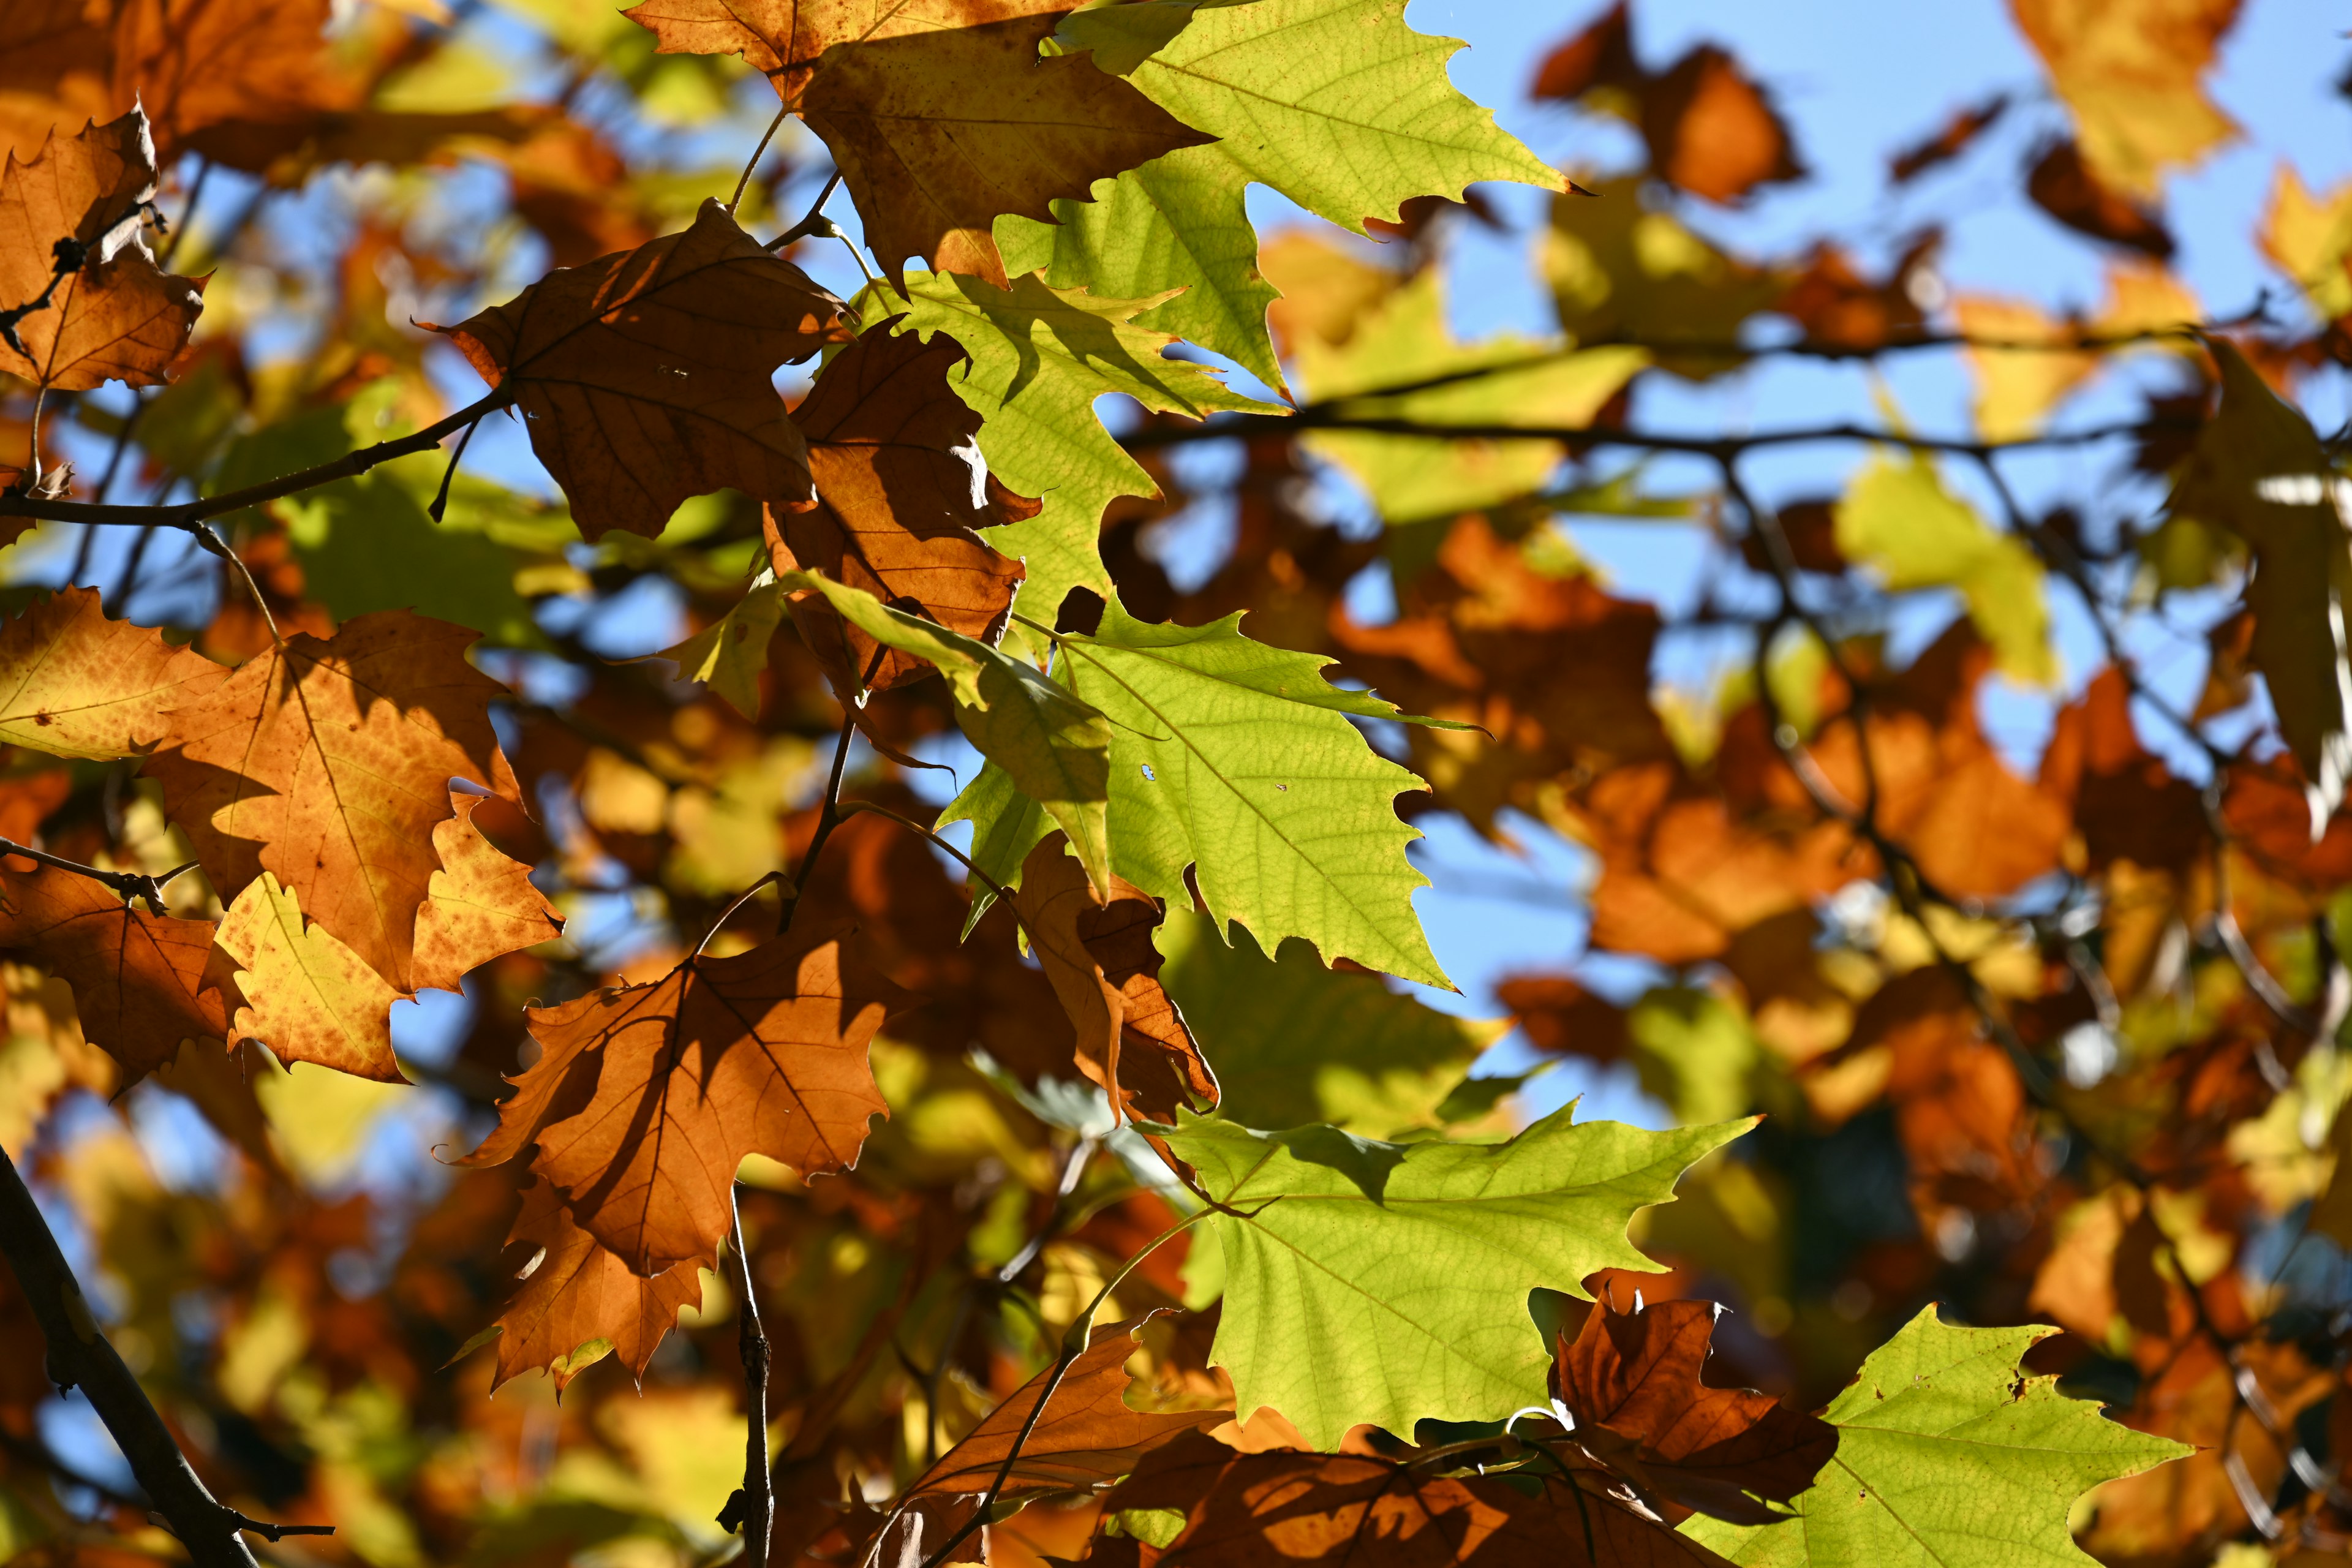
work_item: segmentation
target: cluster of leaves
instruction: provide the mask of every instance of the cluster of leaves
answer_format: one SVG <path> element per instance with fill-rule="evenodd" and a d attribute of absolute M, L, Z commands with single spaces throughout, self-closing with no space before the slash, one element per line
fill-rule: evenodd
<path fill-rule="evenodd" d="M 2347 1016 L 2352 482 L 2294 397 L 2352 359 L 2352 198 L 2282 175 L 2261 240 L 2300 302 L 2221 324 L 2168 273 L 2163 179 L 2234 134 L 2202 84 L 2235 3 L 2012 5 L 2055 93 L 1975 105 L 1890 162 L 1891 186 L 1986 157 L 2024 119 L 2026 198 L 2118 259 L 2096 313 L 1944 291 L 1929 231 L 1873 265 L 1834 242 L 1760 257 L 1707 237 L 1711 217 L 1806 175 L 1774 97 L 1718 47 L 1647 65 L 1622 4 L 1540 62 L 1532 93 L 1629 127 L 1625 166 L 1555 171 L 1460 94 L 1400 0 L 646 0 L 625 14 L 540 0 L 452 14 L 432 1 L 29 0 L 0 16 L 0 515 L 18 563 L 0 627 L 0 1548 L 37 1563 L 246 1560 L 248 1514 L 317 1531 L 301 1556 L 374 1564 L 648 1560 L 800 1563 L 1981 1564 L 2341 1552 L 2352 1527 Z M 1450 987 L 1416 912 L 1415 823 L 1444 818 L 1507 847 L 1538 834 L 1582 847 L 1587 952 L 1498 987 L 1509 1020 L 1465 1021 L 1384 980 Z M 1919 352 L 1964 355 L 1979 391 L 1970 437 L 1843 427 L 1669 436 L 1637 419 L 1647 387 Z M 1447 326 L 1445 239 L 1504 182 L 1550 193 L 1533 248 L 1560 331 L 1463 343 Z M 100 1474 L 57 1394 L 103 1331 L 225 1516 L 190 1512 L 90 1384 L 132 1468 Z M 1598 514 L 1697 538 L 1707 583 L 1681 616 L 1612 588 L 1561 520 Z M 2021 504 L 2005 454 L 2085 445 L 2118 465 L 2102 510 Z M 1663 1130 L 1525 1109 L 1570 1061 L 1637 1076 Z M 1758 496 L 1747 454 L 1802 440 L 1870 448 L 1837 495 Z M 1213 569 L 1181 586 L 1160 559 L 1171 519 L 1217 500 L 1236 524 Z M 2172 703 L 2128 652 L 2201 615 L 2202 698 Z M 1657 684 L 1679 637 L 1730 638 L 1740 668 L 1704 696 Z M 690 623 L 657 660 L 608 660 L 607 629 L 650 598 Z M 2079 387 L 2125 381 L 2143 416 L 2082 436 L 2048 426 Z M 2046 692 L 2053 732 L 2030 769 L 1985 717 L 2021 690 Z M 22 1168 L 99 1298 L 58 1290 Z M 1255 184 L 1325 223 L 1260 239 L 1244 200 Z M 2062 686 L 2060 597 L 2104 655 Z M 802 268 L 838 243 L 866 282 L 845 299 Z M 557 90 L 523 94 L 499 57 L 527 48 Z M 1524 1075 L 1472 1069 L 1512 1025 Z M 1693 459 L 1678 494 L 1642 466 L 1654 452 Z"/>

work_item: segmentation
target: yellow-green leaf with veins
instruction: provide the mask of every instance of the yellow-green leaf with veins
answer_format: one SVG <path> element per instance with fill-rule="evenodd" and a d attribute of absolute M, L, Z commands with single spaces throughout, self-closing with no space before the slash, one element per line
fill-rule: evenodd
<path fill-rule="evenodd" d="M 2105 1480 L 2133 1475 L 2192 1451 L 2188 1446 L 2128 1429 L 2105 1417 L 2096 1405 L 2062 1396 L 2053 1377 L 2029 1377 L 2019 1362 L 2031 1344 L 2058 1331 L 2044 1327 L 1975 1329 L 1947 1326 L 1932 1304 L 1873 1354 L 1824 1416 L 1839 1429 L 1839 1447 L 1812 1487 L 1794 1501 L 1792 1520 L 1745 1527 L 1697 1515 L 1682 1531 L 1743 1568 L 2084 1568 L 2094 1561 L 2074 1542 L 2067 1521 L 2076 1498 Z"/>
<path fill-rule="evenodd" d="M 1562 344 L 1505 333 L 1474 345 L 1456 342 L 1446 324 L 1443 274 L 1432 267 L 1395 291 L 1336 347 L 1310 336 L 1297 347 L 1303 386 L 1319 405 L 1345 399 L 1347 415 L 1445 426 L 1583 427 L 1648 361 L 1646 351 L 1621 346 L 1564 353 Z M 1317 431 L 1306 444 L 1360 479 L 1391 525 L 1403 525 L 1496 505 L 1538 489 L 1565 455 L 1557 440 L 1452 439 L 1373 432 Z M 1496 366 L 1517 366 L 1444 384 L 1383 395 L 1381 391 Z"/>
<path fill-rule="evenodd" d="M 229 672 L 190 648 L 174 648 L 154 629 L 107 617 L 95 589 L 70 586 L 35 602 L 0 628 L 0 742 L 62 756 L 105 760 L 135 754 L 165 733 L 169 710 L 215 689 Z"/>
<path fill-rule="evenodd" d="M 2021 682 L 2046 686 L 2056 679 L 2042 564 L 2023 541 L 1992 529 L 1973 509 L 1945 488 L 1933 464 L 1921 455 L 1880 456 L 1868 462 L 1834 510 L 1835 541 L 1844 556 L 1876 567 L 1888 589 L 1897 593 L 1940 586 L 1957 589 L 2002 673 Z"/>
<path fill-rule="evenodd" d="M 1171 336 L 1129 324 L 1131 317 L 1160 300 L 1102 299 L 1080 290 L 1051 289 L 1034 277 L 1020 277 L 1004 291 L 967 275 L 910 273 L 904 300 L 884 285 L 871 287 L 859 304 L 867 321 L 905 313 L 898 332 L 945 332 L 968 351 L 971 362 L 952 374 L 959 395 L 984 419 L 978 443 L 991 472 L 1011 490 L 1044 502 L 1037 516 L 990 531 L 989 542 L 999 552 L 1025 560 L 1027 574 L 1018 607 L 1036 620 L 1052 622 L 1070 588 L 1083 585 L 1108 598 L 1112 589 L 1097 546 L 1103 510 L 1115 498 L 1157 496 L 1157 485 L 1109 435 L 1094 412 L 1094 400 L 1106 393 L 1124 393 L 1150 409 L 1202 418 L 1215 411 L 1281 412 L 1232 391 L 1200 366 L 1160 357 Z"/>
<path fill-rule="evenodd" d="M 310 1062 L 378 1082 L 406 1083 L 395 1060 L 389 1028 L 389 1008 L 402 994 L 325 927 L 306 920 L 296 893 L 266 870 L 232 901 L 215 935 L 215 953 L 205 981 L 207 988 L 220 991 L 230 1010 L 229 1045 L 251 1037 L 268 1046 L 284 1063 Z"/>
<path fill-rule="evenodd" d="M 1202 907 L 1219 921 L 1238 920 L 1271 947 L 1294 935 L 1312 942 L 1327 962 L 1344 957 L 1410 979 L 1449 986 L 1424 938 L 1411 899 L 1427 881 L 1404 853 L 1420 834 L 1395 816 L 1394 796 L 1424 786 L 1413 773 L 1377 754 L 1345 714 L 1400 718 L 1392 704 L 1328 685 L 1319 672 L 1329 659 L 1261 645 L 1240 634 L 1238 613 L 1201 627 L 1139 623 L 1113 599 L 1094 635 L 1063 637 L 1058 668 L 1073 691 L 1109 719 L 1109 814 L 1114 870 L 1170 904 L 1191 904 L 1184 871 L 1192 867 Z"/>
<path fill-rule="evenodd" d="M 1226 1268 L 1223 1307 L 1211 1359 L 1233 1375 L 1238 1412 L 1277 1408 L 1316 1449 L 1330 1449 L 1359 1422 L 1409 1435 L 1422 1418 L 1487 1422 L 1544 1399 L 1549 1349 L 1528 1312 L 1528 1291 L 1538 1287 L 1580 1291 L 1580 1280 L 1602 1268 L 1657 1270 L 1625 1235 L 1636 1210 L 1672 1199 L 1676 1180 L 1690 1164 L 1754 1124 L 1750 1121 L 1657 1132 L 1604 1121 L 1576 1125 L 1571 1103 L 1503 1143 L 1379 1142 L 1321 1125 L 1269 1133 L 1187 1115 L 1167 1141 L 1221 1206 L 1207 1226 Z"/>
<path fill-rule="evenodd" d="M 773 573 L 764 571 L 751 590 L 717 623 L 654 656 L 676 662 L 682 679 L 702 681 L 747 718 L 757 721 L 760 711 L 759 675 L 766 668 L 769 644 L 783 616 L 783 601 L 772 587 Z"/>

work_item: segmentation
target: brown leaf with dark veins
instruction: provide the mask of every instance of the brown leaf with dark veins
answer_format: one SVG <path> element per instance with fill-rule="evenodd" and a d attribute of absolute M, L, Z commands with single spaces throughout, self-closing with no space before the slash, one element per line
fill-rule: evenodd
<path fill-rule="evenodd" d="M 651 538 L 659 534 L 677 506 L 691 496 L 730 487 L 762 501 L 795 505 L 812 498 L 808 452 L 770 381 L 776 370 L 848 337 L 842 302 L 790 263 L 764 250 L 714 201 L 705 201 L 689 229 L 579 268 L 553 270 L 511 300 L 442 331 L 494 387 L 512 384 L 536 453 L 564 490 L 583 536 L 593 542 L 616 528 Z"/>
<path fill-rule="evenodd" d="M 703 1305 L 699 1267 L 684 1260 L 651 1278 L 641 1278 L 573 1220 L 556 1188 L 542 1179 L 529 1184 L 507 1242 L 536 1248 L 517 1277 L 522 1283 L 501 1310 L 492 1390 L 524 1371 L 548 1370 L 559 1392 L 603 1354 L 599 1341 L 639 1378 L 684 1307 Z"/>
<path fill-rule="evenodd" d="M 776 571 L 812 569 L 975 639 L 993 643 L 1001 633 L 1024 568 L 990 547 L 974 530 L 1034 517 L 1040 503 L 1014 496 L 989 475 L 975 441 L 982 420 L 955 393 L 949 378 L 966 354 L 945 334 L 894 336 L 886 321 L 870 327 L 826 365 L 793 416 L 807 443 L 816 497 L 802 506 L 766 508 L 765 533 Z M 929 663 L 898 650 L 882 651 L 870 636 L 844 623 L 819 595 L 797 595 L 795 619 L 826 658 L 880 689 L 933 674 Z"/>
<path fill-rule="evenodd" d="M 1098 1534 L 1085 1561 L 1100 1568 L 1123 1562 L 1172 1568 L 1724 1568 L 1723 1558 L 1614 1498 L 1601 1477 L 1588 1470 L 1540 1477 L 1454 1477 L 1380 1458 L 1276 1450 L 1244 1455 L 1202 1434 L 1187 1434 L 1149 1455 L 1106 1501 L 1105 1518 L 1165 1510 L 1183 1517 L 1183 1529 L 1162 1549 Z"/>
<path fill-rule="evenodd" d="M 136 110 L 68 136 L 54 131 L 29 161 L 10 153 L 0 179 L 0 311 L 26 311 L 13 324 L 14 342 L 0 333 L 0 371 L 58 391 L 89 391 L 113 378 L 133 385 L 154 384 L 184 345 L 203 303 L 198 284 L 163 273 L 145 245 L 142 207 L 155 194 L 155 153 L 144 116 Z M 26 310 L 46 295 L 47 305 Z"/>
<path fill-rule="evenodd" d="M 796 103 L 826 49 L 836 44 L 870 41 L 977 26 L 1039 14 L 1059 17 L 1073 8 L 1071 0 L 644 0 L 623 14 L 656 34 L 657 54 L 740 55 L 768 77 L 784 101 Z"/>
<path fill-rule="evenodd" d="M 106 616 L 97 590 L 70 586 L 34 603 L 0 627 L 0 741 L 58 755 L 101 760 L 134 755 L 164 732 L 168 710 L 199 700 L 226 679 L 230 672 L 190 648 L 173 647 L 154 629 Z"/>
<path fill-rule="evenodd" d="M 459 990 L 464 974 L 500 956 L 551 939 L 561 933 L 562 920 L 530 879 L 530 868 L 503 853 L 483 835 L 472 817 L 486 797 L 453 791 L 449 798 L 457 815 L 433 827 L 433 843 L 444 868 L 432 874 L 427 899 L 418 911 L 411 979 L 415 989 Z"/>
<path fill-rule="evenodd" d="M 222 1040 L 227 1026 L 219 995 L 199 990 L 214 939 L 214 922 L 157 916 L 127 905 L 109 889 L 88 878 L 47 867 L 28 873 L 0 868 L 0 947 L 64 980 L 72 989 L 83 1035 L 121 1065 L 123 1088 L 173 1061 L 184 1040 Z"/>
<path fill-rule="evenodd" d="M 1060 19 L 1048 14 L 843 45 L 828 51 L 799 102 L 804 118 L 829 147 L 864 219 L 866 243 L 886 274 L 901 287 L 908 258 L 927 257 L 935 270 L 972 273 L 1002 289 L 1010 284 L 992 233 L 994 219 L 1008 213 L 1055 223 L 1049 205 L 1057 198 L 1089 201 L 1093 184 L 1171 152 L 1216 140 L 1181 123 L 1123 79 L 1099 69 L 1087 53 L 1039 59 L 1038 49 Z"/>
<path fill-rule="evenodd" d="M 209 692 L 170 713 L 163 744 L 143 765 L 163 784 L 167 813 L 183 828 L 223 900 L 230 901 L 266 869 L 299 897 L 301 909 L 398 990 L 415 992 L 417 915 L 443 863 L 433 829 L 454 816 L 448 781 L 460 776 L 510 793 L 516 788 L 490 727 L 487 704 L 506 689 L 465 661 L 476 631 L 398 610 L 366 614 L 345 623 L 329 642 L 300 633 L 252 658 Z"/>
<path fill-rule="evenodd" d="M 1066 835 L 1055 830 L 1028 854 L 1013 904 L 1030 938 L 1034 952 L 1076 1030 L 1076 1064 L 1088 1079 L 1103 1088 L 1120 1115 L 1165 1124 L 1175 1122 L 1177 1109 L 1215 1104 L 1220 1095 L 1214 1075 L 1158 977 L 1163 958 L 1152 940 L 1165 912 L 1157 900 L 1115 875 L 1108 901 L 1095 892 L 1080 862 L 1068 852 Z"/>
<path fill-rule="evenodd" d="M 1715 1387 L 1702 1383 L 1717 1309 L 1708 1300 L 1667 1300 L 1617 1313 L 1603 1292 L 1574 1342 L 1560 1337 L 1550 1378 L 1552 1394 L 1575 1419 L 1572 1434 L 1589 1455 L 1678 1505 L 1737 1522 L 1762 1524 L 1785 1517 L 1757 1502 L 1758 1496 L 1785 1504 L 1804 1491 L 1838 1447 L 1837 1428 L 1759 1393 Z"/>
<path fill-rule="evenodd" d="M 729 958 L 689 957 L 658 982 L 598 993 L 527 1015 L 541 1057 L 515 1080 L 517 1092 L 500 1105 L 500 1123 L 466 1163 L 499 1164 L 537 1144 L 531 1168 L 562 1190 L 575 1218 L 638 1275 L 651 1276 L 689 1258 L 713 1265 L 731 1219 L 731 1185 L 742 1157 L 757 1152 L 814 1175 L 854 1165 L 872 1116 L 887 1112 L 867 1062 L 867 1043 L 904 994 L 866 963 L 836 930 L 818 936 L 789 935 Z"/>
<path fill-rule="evenodd" d="M 1132 1470 L 1142 1455 L 1183 1433 L 1231 1421 L 1231 1411 L 1217 1409 L 1158 1413 L 1134 1409 L 1124 1399 L 1130 1382 L 1125 1364 L 1139 1348 L 1135 1336 L 1149 1316 L 1092 1330 L 1087 1349 L 1069 1365 L 1018 1451 L 1001 1496 L 1013 1498 L 1039 1493 L 1076 1491 L 1118 1479 Z M 1028 1380 L 926 1471 L 907 1491 L 909 1498 L 984 1493 L 992 1487 L 1039 1401 L 1050 1367 Z"/>

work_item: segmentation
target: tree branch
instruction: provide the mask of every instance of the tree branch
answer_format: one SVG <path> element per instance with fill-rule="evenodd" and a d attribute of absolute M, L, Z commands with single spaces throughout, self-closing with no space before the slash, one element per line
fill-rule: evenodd
<path fill-rule="evenodd" d="M 37 864 L 82 876 L 110 888 L 128 903 L 133 898 L 145 901 L 151 912 L 160 917 L 166 912 L 161 899 L 163 888 L 178 876 L 194 868 L 198 862 L 188 862 L 159 877 L 142 873 L 110 871 L 66 859 L 0 837 L 0 857 L 13 856 L 31 860 Z"/>
<path fill-rule="evenodd" d="M 770 1349 L 759 1317 L 754 1282 L 735 1191 L 730 1185 L 732 1239 L 740 1288 L 739 1347 L 742 1361 L 747 1409 L 744 1483 L 727 1510 L 740 1525 L 745 1544 L 744 1562 L 752 1568 L 765 1568 L 774 1514 L 773 1479 L 767 1447 L 767 1413 Z"/>

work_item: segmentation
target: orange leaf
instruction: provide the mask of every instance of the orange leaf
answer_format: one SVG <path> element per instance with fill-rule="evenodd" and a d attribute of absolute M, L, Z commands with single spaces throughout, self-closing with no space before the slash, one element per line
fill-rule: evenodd
<path fill-rule="evenodd" d="M 690 957 L 656 983 L 604 991 L 527 1015 L 542 1053 L 500 1107 L 500 1123 L 467 1163 L 503 1163 L 536 1142 L 533 1169 L 562 1190 L 576 1219 L 638 1274 L 651 1276 L 688 1258 L 714 1262 L 731 1217 L 731 1184 L 742 1157 L 757 1152 L 814 1174 L 854 1165 L 872 1115 L 887 1113 L 867 1062 L 867 1043 L 903 994 L 841 944 L 839 931 L 816 937 L 785 936 L 731 958 Z"/>
<path fill-rule="evenodd" d="M 974 440 L 982 420 L 954 392 L 949 375 L 967 356 L 950 338 L 892 335 L 887 321 L 874 325 L 827 364 L 793 417 L 808 444 L 816 499 L 801 506 L 767 508 L 764 530 L 777 572 L 808 568 L 976 639 L 993 643 L 1001 633 L 1024 568 L 985 544 L 974 530 L 1034 517 L 1040 504 L 1013 496 L 987 473 Z M 889 649 L 875 667 L 878 646 L 866 633 L 846 626 L 820 595 L 795 595 L 795 619 L 846 672 L 874 689 L 887 689 L 932 674 L 933 666 L 909 654 Z"/>
<path fill-rule="evenodd" d="M 0 339 L 0 370 L 47 387 L 68 391 L 90 390 L 113 378 L 135 385 L 155 384 L 184 345 L 203 301 L 198 285 L 163 273 L 145 245 L 142 207 L 154 194 L 157 169 L 145 118 L 136 109 L 119 119 L 64 137 L 52 131 L 37 153 L 23 163 L 10 153 L 0 188 L 0 309 L 21 310 L 47 294 L 49 303 L 21 317 L 15 324 L 16 343 Z M 84 259 L 53 280 L 55 268 L 73 257 L 57 252 L 58 246 L 76 247 Z"/>
<path fill-rule="evenodd" d="M 106 617 L 96 589 L 69 587 L 36 602 L 0 629 L 0 741 L 65 756 L 108 759 L 135 754 L 165 731 L 165 710 L 203 699 L 227 679 L 230 671 L 188 648 L 173 647 L 153 629 Z"/>
<path fill-rule="evenodd" d="M 448 783 L 455 776 L 514 788 L 488 718 L 487 703 L 505 689 L 465 662 L 464 651 L 478 633 L 402 610 L 367 614 L 346 623 L 329 642 L 300 633 L 251 659 L 209 692 L 170 713 L 163 748 L 149 757 L 143 770 L 163 783 L 167 812 L 183 827 L 223 900 L 233 900 L 267 868 L 297 895 L 309 914 L 398 990 L 413 993 L 417 913 L 441 865 L 432 828 L 453 815 Z"/>
<path fill-rule="evenodd" d="M 406 1083 L 393 1053 L 388 1014 L 399 993 L 324 926 L 306 919 L 298 897 L 266 871 L 232 901 L 214 937 L 219 954 L 210 965 L 205 984 L 221 994 L 231 1011 L 230 1044 L 258 1040 L 284 1062 L 308 1062 L 383 1083 Z"/>
<path fill-rule="evenodd" d="M 221 1040 L 227 1030 L 221 999 L 200 988 L 215 935 L 212 922 L 156 916 L 127 906 L 112 891 L 89 879 L 49 868 L 26 874 L 0 868 L 0 946 L 66 981 L 75 993 L 75 1005 L 84 1037 L 110 1054 L 123 1068 L 123 1087 L 173 1062 L 184 1039 Z"/>
<path fill-rule="evenodd" d="M 730 487 L 763 501 L 797 504 L 812 498 L 808 453 L 769 380 L 778 368 L 848 338 L 842 303 L 793 266 L 761 247 L 715 201 L 705 201 L 689 229 L 578 268 L 552 271 L 509 301 L 442 331 L 495 387 L 512 382 L 537 454 L 569 498 L 581 531 L 592 542 L 616 527 L 648 538 L 659 535 L 677 506 L 693 495 Z"/>
<path fill-rule="evenodd" d="M 1025 858 L 1021 887 L 1013 900 L 1040 965 L 1076 1029 L 1076 1062 L 1087 1078 L 1105 1089 L 1119 1114 L 1165 1124 L 1175 1122 L 1177 1109 L 1220 1098 L 1214 1076 L 1158 977 L 1163 958 L 1151 939 L 1164 915 L 1159 901 L 1115 875 L 1108 901 L 1096 894 L 1080 862 L 1068 853 L 1066 835 L 1050 833 Z"/>
<path fill-rule="evenodd" d="M 800 100 L 804 119 L 827 144 L 865 221 L 866 242 L 886 275 L 900 284 L 908 258 L 926 256 L 935 270 L 973 273 L 1001 289 L 1011 286 L 991 231 L 995 218 L 1009 213 L 1051 223 L 1054 199 L 1091 200 L 1092 184 L 1176 150 L 1216 140 L 1182 125 L 1123 79 L 1098 69 L 1088 53 L 1040 59 L 1037 52 L 1060 18 L 1048 14 L 842 45 L 826 56 Z"/>
<path fill-rule="evenodd" d="M 537 1249 L 517 1278 L 522 1282 L 497 1319 L 500 1329 L 492 1389 L 525 1371 L 545 1368 L 560 1391 L 599 1355 L 574 1359 L 601 1341 L 639 1378 L 684 1307 L 703 1305 L 699 1268 L 684 1260 L 651 1278 L 641 1278 L 574 1221 L 556 1187 L 541 1179 L 527 1186 L 508 1242 L 530 1244 Z"/>
<path fill-rule="evenodd" d="M 657 35 L 657 53 L 739 54 L 771 79 L 782 100 L 796 103 L 825 51 L 835 44 L 887 39 L 936 30 L 967 27 L 1043 13 L 1058 17 L 1071 8 L 1069 0 L 646 0 L 623 14 Z"/>
<path fill-rule="evenodd" d="M 488 840 L 472 820 L 485 797 L 452 791 L 450 799 L 457 815 L 433 827 L 433 843 L 444 868 L 432 874 L 427 900 L 418 910 L 411 979 L 415 989 L 459 990 L 465 973 L 500 956 L 558 936 L 563 921 L 530 879 L 530 868 L 505 855 Z"/>

